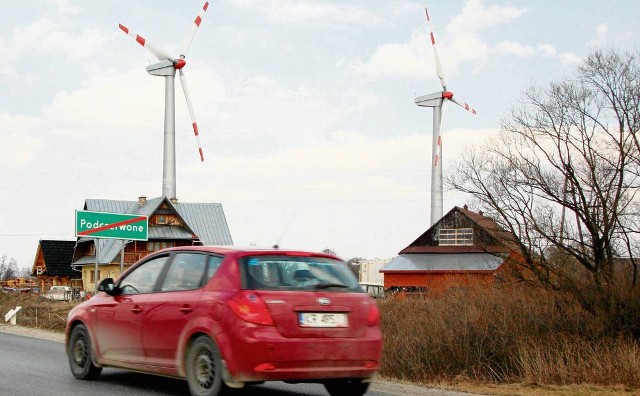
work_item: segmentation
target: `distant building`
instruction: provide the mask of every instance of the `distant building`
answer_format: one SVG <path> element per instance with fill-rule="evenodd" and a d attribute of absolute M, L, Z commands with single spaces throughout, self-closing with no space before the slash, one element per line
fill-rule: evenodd
<path fill-rule="evenodd" d="M 430 291 L 441 291 L 451 287 L 463 287 L 472 284 L 493 284 L 496 276 L 505 271 L 505 262 L 514 252 L 512 235 L 500 228 L 494 220 L 479 213 L 472 212 L 466 207 L 455 207 L 402 251 L 380 270 L 384 277 L 384 286 L 386 290 L 417 292 Z"/>
<path fill-rule="evenodd" d="M 388 259 L 376 259 L 364 260 L 359 263 L 359 282 L 367 284 L 375 284 L 382 285 L 384 284 L 383 275 L 380 271 L 385 265 L 391 261 L 389 257 Z"/>
<path fill-rule="evenodd" d="M 168 247 L 202 245 L 231 245 L 233 243 L 221 203 L 181 203 L 162 197 L 150 199 L 142 196 L 136 201 L 89 199 L 85 201 L 84 210 L 90 211 L 149 216 L 148 241 L 125 241 L 117 239 L 97 239 L 85 237 L 78 238 L 71 266 L 81 271 L 84 290 L 91 292 L 95 289 L 96 241 L 98 245 L 98 279 L 117 278 L 121 272 L 121 267 L 126 268 L 138 260 L 155 251 Z"/>
<path fill-rule="evenodd" d="M 81 287 L 82 273 L 72 270 L 71 263 L 73 258 L 76 241 L 52 240 L 40 240 L 38 246 L 32 269 L 31 275 L 37 278 L 37 287 L 42 291 L 49 290 L 51 286 L 58 285 L 76 287 Z"/>

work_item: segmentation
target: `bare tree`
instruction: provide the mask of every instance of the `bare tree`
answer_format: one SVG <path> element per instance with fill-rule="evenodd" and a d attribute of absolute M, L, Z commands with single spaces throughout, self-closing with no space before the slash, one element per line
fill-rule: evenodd
<path fill-rule="evenodd" d="M 524 93 L 521 102 L 502 123 L 499 136 L 481 149 L 470 149 L 447 180 L 448 187 L 472 194 L 476 204 L 517 237 L 523 265 L 540 280 L 549 285 L 571 291 L 587 309 L 610 307 L 617 292 L 633 290 L 638 284 L 638 237 L 640 233 L 640 207 L 637 195 L 640 187 L 640 105 L 640 59 L 638 53 L 618 53 L 614 51 L 596 51 L 589 55 L 571 77 L 543 88 L 533 87 Z M 622 257 L 632 267 L 632 275 L 621 280 L 616 272 Z"/>
<path fill-rule="evenodd" d="M 322 253 L 328 254 L 336 256 L 337 254 L 333 248 L 330 248 L 329 247 L 322 249 Z"/>
<path fill-rule="evenodd" d="M 13 258 L 8 258 L 6 254 L 0 258 L 0 280 L 4 280 L 13 279 L 18 276 L 18 268 L 16 260 Z"/>

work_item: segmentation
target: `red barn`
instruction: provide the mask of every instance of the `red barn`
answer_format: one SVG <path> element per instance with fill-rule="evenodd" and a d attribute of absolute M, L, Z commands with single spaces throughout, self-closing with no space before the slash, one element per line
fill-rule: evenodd
<path fill-rule="evenodd" d="M 465 204 L 465 208 L 455 207 L 436 223 L 402 251 L 379 271 L 383 273 L 385 290 L 403 290 L 411 292 L 442 291 L 452 287 L 464 287 L 470 285 L 492 284 L 500 273 L 505 271 L 505 261 L 513 253 L 512 236 L 498 226 L 496 222 L 480 213 L 469 211 Z"/>

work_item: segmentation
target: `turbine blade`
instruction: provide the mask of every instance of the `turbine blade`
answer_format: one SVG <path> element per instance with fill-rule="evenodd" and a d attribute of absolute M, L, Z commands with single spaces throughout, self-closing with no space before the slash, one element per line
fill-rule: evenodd
<path fill-rule="evenodd" d="M 194 20 L 188 31 L 186 33 L 181 43 L 180 48 L 180 57 L 184 58 L 188 52 L 204 16 L 209 6 L 209 2 L 205 2 L 203 6 L 201 11 Z"/>
<path fill-rule="evenodd" d="M 161 61 L 165 60 L 169 60 L 174 61 L 174 59 L 167 53 L 149 43 L 145 38 L 130 31 L 125 25 L 119 24 L 119 27 L 123 32 L 131 37 L 138 43 L 159 60 Z"/>
<path fill-rule="evenodd" d="M 449 100 L 468 111 L 475 115 L 477 114 L 476 110 L 473 108 L 467 103 L 466 102 L 455 99 L 455 97 L 450 97 Z"/>
<path fill-rule="evenodd" d="M 431 23 L 427 7 L 425 7 L 426 18 L 428 25 L 430 33 L 430 37 L 433 51 L 434 55 L 436 70 L 437 75 L 439 78 L 444 91 L 447 91 L 447 87 L 446 83 L 445 78 L 436 44 L 435 37 Z"/>
<path fill-rule="evenodd" d="M 187 106 L 192 124 L 193 129 L 196 140 L 201 161 L 205 161 L 204 160 L 203 152 L 199 137 L 199 133 L 198 128 L 190 98 L 187 85 L 186 78 L 184 74 L 182 69 L 179 69 L 179 76 L 181 83 L 183 92 L 186 100 Z"/>

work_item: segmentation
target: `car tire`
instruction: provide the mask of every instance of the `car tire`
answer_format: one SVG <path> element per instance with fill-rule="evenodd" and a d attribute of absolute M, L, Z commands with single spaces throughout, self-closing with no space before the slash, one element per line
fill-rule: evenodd
<path fill-rule="evenodd" d="M 332 396 L 360 396 L 364 395 L 367 391 L 369 387 L 370 383 L 368 382 L 362 382 L 362 379 L 339 379 L 327 381 L 323 384 L 328 393 Z"/>
<path fill-rule="evenodd" d="M 204 336 L 200 336 L 193 341 L 188 351 L 185 364 L 187 380 L 191 394 L 194 396 L 218 396 L 224 387 L 222 376 L 223 367 L 220 353 L 214 342 L 208 337 Z"/>
<path fill-rule="evenodd" d="M 93 351 L 90 338 L 87 330 L 84 325 L 80 324 L 73 328 L 70 335 L 67 353 L 71 371 L 75 378 L 83 380 L 95 380 L 101 375 L 102 368 L 94 365 L 93 360 Z"/>

